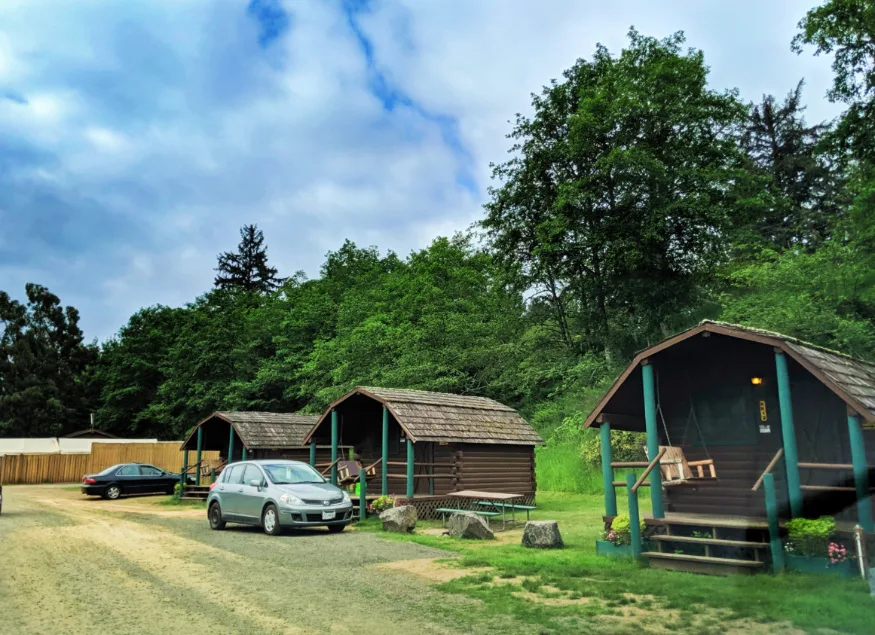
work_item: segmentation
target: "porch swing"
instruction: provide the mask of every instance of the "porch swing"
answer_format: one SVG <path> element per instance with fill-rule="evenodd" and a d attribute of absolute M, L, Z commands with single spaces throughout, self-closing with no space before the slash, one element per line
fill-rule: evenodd
<path fill-rule="evenodd" d="M 703 482 L 712 482 L 718 480 L 714 462 L 710 455 L 696 415 L 688 372 L 687 378 L 690 407 L 682 439 L 681 446 L 673 446 L 661 405 L 661 398 L 659 390 L 659 375 L 656 379 L 657 415 L 662 423 L 668 446 L 659 446 L 659 450 L 662 454 L 660 461 L 660 469 L 663 487 L 669 487 L 683 485 L 693 485 Z M 694 423 L 707 459 L 695 461 L 688 461 L 685 456 L 682 447 L 685 443 L 691 420 Z M 645 454 L 648 460 L 652 460 L 648 453 L 645 445 Z M 696 475 L 692 472 L 696 467 Z"/>

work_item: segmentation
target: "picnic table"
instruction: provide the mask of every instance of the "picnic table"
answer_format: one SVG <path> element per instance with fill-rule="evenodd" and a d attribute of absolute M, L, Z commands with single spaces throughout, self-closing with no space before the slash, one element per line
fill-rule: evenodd
<path fill-rule="evenodd" d="M 489 508 L 493 510 L 490 515 L 500 515 L 502 522 L 502 529 L 506 529 L 506 512 L 509 506 L 512 516 L 512 521 L 515 525 L 515 509 L 513 506 L 513 501 L 524 498 L 523 494 L 488 492 L 472 490 L 460 490 L 462 491 L 452 492 L 447 494 L 448 498 L 459 499 L 460 505 L 462 500 L 474 500 L 478 503 L 487 503 Z"/>

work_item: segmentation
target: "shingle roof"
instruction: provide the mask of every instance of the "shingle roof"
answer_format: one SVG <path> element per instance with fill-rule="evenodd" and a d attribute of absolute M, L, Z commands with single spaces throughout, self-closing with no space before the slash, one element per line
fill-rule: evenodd
<path fill-rule="evenodd" d="M 759 342 L 777 347 L 792 357 L 822 382 L 859 414 L 871 425 L 875 422 L 875 364 L 782 334 L 766 330 L 734 324 L 704 320 L 696 326 L 675 335 L 639 353 L 585 421 L 584 428 L 592 424 L 618 388 L 643 359 L 658 352 L 705 331 Z"/>
<path fill-rule="evenodd" d="M 318 415 L 308 415 L 260 412 L 225 411 L 215 413 L 211 416 L 218 416 L 232 423 L 244 444 L 250 449 L 259 448 L 287 448 L 303 446 L 306 435 L 319 419 Z"/>
<path fill-rule="evenodd" d="M 543 441 L 531 426 L 516 410 L 490 398 L 414 390 L 371 387 L 361 387 L 343 397 L 340 402 L 357 393 L 372 397 L 385 404 L 414 441 L 459 442 L 522 445 L 542 445 Z"/>

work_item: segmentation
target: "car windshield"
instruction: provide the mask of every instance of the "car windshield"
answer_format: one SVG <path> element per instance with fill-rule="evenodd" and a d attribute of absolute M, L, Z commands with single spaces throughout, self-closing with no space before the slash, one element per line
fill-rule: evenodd
<path fill-rule="evenodd" d="M 308 465 L 304 464 L 277 464 L 263 466 L 271 482 L 276 485 L 289 484 L 312 483 L 322 483 L 326 481 L 318 472 Z"/>
<path fill-rule="evenodd" d="M 105 469 L 98 473 L 99 476 L 107 475 L 113 472 L 124 465 L 125 464 L 117 464 L 112 466 Z"/>

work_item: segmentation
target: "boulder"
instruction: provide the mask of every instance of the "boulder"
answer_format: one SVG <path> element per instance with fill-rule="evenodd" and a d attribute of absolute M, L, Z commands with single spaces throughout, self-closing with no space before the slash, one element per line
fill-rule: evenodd
<path fill-rule="evenodd" d="M 382 522 L 384 531 L 390 531 L 402 533 L 412 532 L 416 525 L 418 519 L 417 510 L 412 504 L 388 509 L 381 513 L 379 517 Z"/>
<path fill-rule="evenodd" d="M 450 536 L 468 539 L 494 539 L 494 535 L 483 518 L 472 512 L 460 512 L 451 515 L 447 524 L 447 532 Z"/>
<path fill-rule="evenodd" d="M 522 540 L 522 545 L 531 548 L 563 548 L 564 544 L 560 534 L 557 521 L 530 521 L 526 523 Z"/>

